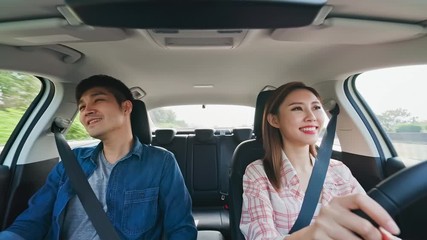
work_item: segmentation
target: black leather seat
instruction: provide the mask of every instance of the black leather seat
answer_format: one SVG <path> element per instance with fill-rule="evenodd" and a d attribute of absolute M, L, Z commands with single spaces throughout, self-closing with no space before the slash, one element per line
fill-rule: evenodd
<path fill-rule="evenodd" d="M 146 144 L 151 144 L 152 136 L 150 129 L 147 111 L 146 107 L 144 102 L 140 100 L 133 100 L 132 103 L 133 103 L 133 107 L 131 115 L 131 119 L 132 131 L 134 135 L 138 137 L 141 143 Z"/>
<path fill-rule="evenodd" d="M 139 100 L 133 100 L 133 108 L 131 116 L 131 122 L 133 134 L 138 137 L 141 143 L 146 144 L 150 144 L 152 140 L 152 135 L 150 129 L 147 111 L 145 103 Z M 204 240 L 223 240 L 224 238 L 222 234 L 218 231 L 199 231 L 198 235 L 199 235 L 197 239 Z M 161 238 L 164 239 L 166 238 Z"/>
<path fill-rule="evenodd" d="M 170 151 L 174 154 L 179 166 L 179 167 L 187 185 L 188 185 L 187 172 L 186 174 L 187 164 L 187 135 L 176 135 L 176 130 L 172 129 L 157 129 L 152 140 L 152 145 L 161 147 L 166 149 Z"/>
<path fill-rule="evenodd" d="M 230 219 L 231 239 L 236 240 L 244 240 L 244 237 L 241 232 L 239 227 L 242 207 L 242 197 L 243 191 L 242 182 L 244 173 L 247 165 L 256 160 L 261 159 L 264 155 L 264 151 L 262 141 L 262 119 L 265 105 L 272 92 L 271 90 L 260 92 L 257 98 L 254 123 L 254 131 L 255 139 L 252 139 L 245 141 L 238 145 L 233 154 L 229 188 Z"/>

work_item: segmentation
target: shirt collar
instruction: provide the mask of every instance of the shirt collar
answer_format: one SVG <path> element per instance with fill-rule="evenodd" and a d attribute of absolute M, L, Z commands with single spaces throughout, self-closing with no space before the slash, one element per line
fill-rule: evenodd
<path fill-rule="evenodd" d="M 282 154 L 282 159 L 283 163 L 282 170 L 282 175 L 283 175 L 285 179 L 285 183 L 284 184 L 289 187 L 297 185 L 299 182 L 296 171 L 283 150 L 283 148 L 281 152 Z M 312 156 L 310 154 L 310 160 L 314 167 L 314 165 L 316 161 L 316 159 Z"/>
<path fill-rule="evenodd" d="M 296 186 L 299 182 L 296 172 L 296 171 L 289 160 L 284 151 L 282 149 L 282 159 L 283 163 L 282 168 L 282 174 L 285 180 L 284 185 L 284 186 L 289 187 Z"/>
<path fill-rule="evenodd" d="M 142 145 L 138 138 L 139 137 L 133 136 L 134 142 L 134 143 L 129 153 L 124 157 L 122 158 L 126 158 L 131 155 L 134 155 L 141 159 L 142 151 L 141 152 L 142 146 Z M 82 156 L 84 158 L 88 158 L 90 155 L 90 159 L 94 162 L 96 162 L 96 159 L 99 153 L 103 148 L 103 144 L 101 141 L 92 152 L 87 152 L 87 154 Z"/>

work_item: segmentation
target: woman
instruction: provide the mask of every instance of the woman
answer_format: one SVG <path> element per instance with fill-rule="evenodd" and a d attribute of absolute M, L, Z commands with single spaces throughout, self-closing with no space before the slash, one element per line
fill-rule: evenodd
<path fill-rule="evenodd" d="M 319 137 L 319 133 L 323 125 L 325 116 L 317 91 L 299 82 L 292 82 L 284 85 L 275 90 L 266 105 L 263 120 L 263 134 L 264 148 L 266 153 L 263 159 L 251 163 L 246 169 L 243 179 L 243 202 L 240 228 L 246 239 L 284 239 L 288 240 L 297 239 L 389 239 L 393 237 L 386 231 L 395 234 L 399 234 L 399 228 L 383 208 L 365 194 L 364 190 L 343 163 L 331 159 L 315 215 L 311 225 L 293 233 L 288 234 L 299 214 L 313 166 L 316 155 L 315 144 Z M 379 224 L 381 228 L 376 228 L 368 221 L 352 213 L 350 209 L 361 209 Z"/>

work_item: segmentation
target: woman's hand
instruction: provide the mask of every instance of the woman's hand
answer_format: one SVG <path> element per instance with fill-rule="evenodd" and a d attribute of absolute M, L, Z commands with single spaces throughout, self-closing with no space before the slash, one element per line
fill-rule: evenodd
<path fill-rule="evenodd" d="M 356 194 L 343 197 L 335 197 L 328 205 L 321 207 L 319 214 L 311 225 L 294 233 L 285 239 L 313 239 L 326 240 L 331 239 L 340 240 L 344 239 L 349 240 L 363 239 L 368 240 L 382 240 L 384 235 L 378 228 L 372 225 L 369 221 L 355 214 L 350 210 L 360 209 L 370 217 L 384 230 L 393 234 L 399 234 L 400 230 L 389 214 L 376 202 L 368 196 L 364 194 Z"/>

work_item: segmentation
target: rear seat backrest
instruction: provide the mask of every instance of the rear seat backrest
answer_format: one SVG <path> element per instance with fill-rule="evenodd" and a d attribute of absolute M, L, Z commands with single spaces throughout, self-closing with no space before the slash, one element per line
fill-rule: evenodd
<path fill-rule="evenodd" d="M 226 207 L 227 201 L 221 199 L 222 196 L 226 196 L 228 191 L 229 168 L 234 150 L 239 143 L 252 137 L 252 128 L 239 128 L 232 131 L 228 130 L 196 129 L 194 133 L 188 136 L 183 134 L 177 133 L 172 129 L 162 129 L 156 130 L 152 141 L 153 145 L 160 146 L 174 153 L 186 181 L 187 187 L 192 197 L 193 203 L 193 215 L 198 222 L 198 230 L 219 230 L 224 236 L 229 237 L 229 215 Z"/>
<path fill-rule="evenodd" d="M 219 172 L 218 157 L 220 153 L 219 150 L 219 143 L 218 136 L 214 136 L 214 129 L 195 129 L 195 135 L 188 137 L 188 150 L 187 163 L 189 190 L 193 200 L 193 206 L 218 206 L 222 204 L 220 200 L 219 189 Z"/>
<path fill-rule="evenodd" d="M 152 140 L 152 145 L 162 147 L 170 151 L 174 154 L 180 169 L 188 188 L 186 172 L 187 166 L 187 135 L 176 135 L 176 129 L 158 129 L 155 131 L 155 135 Z"/>

